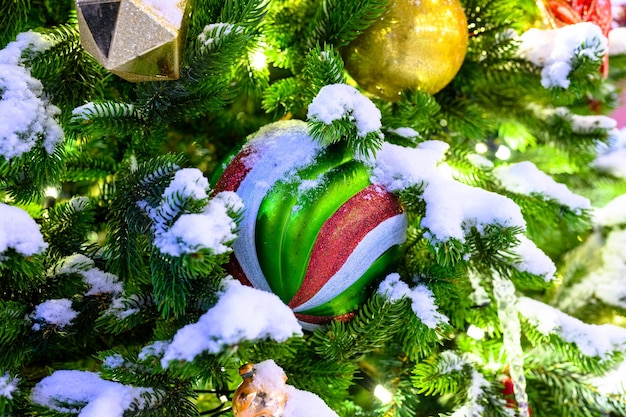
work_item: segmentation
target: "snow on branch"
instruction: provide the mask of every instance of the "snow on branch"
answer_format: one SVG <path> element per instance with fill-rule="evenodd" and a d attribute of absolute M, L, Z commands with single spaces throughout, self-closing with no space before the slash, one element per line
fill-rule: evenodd
<path fill-rule="evenodd" d="M 601 259 L 601 266 L 588 272 L 568 290 L 568 297 L 560 301 L 559 307 L 567 310 L 579 308 L 586 303 L 597 301 L 626 310 L 626 230 L 614 230 L 607 235 L 598 255 Z M 598 231 L 593 237 L 600 239 Z M 622 204 L 626 201 L 622 198 Z"/>
<path fill-rule="evenodd" d="M 112 300 L 108 309 L 103 312 L 102 316 L 112 316 L 119 320 L 123 320 L 130 316 L 140 312 L 146 306 L 154 304 L 154 299 L 152 295 L 142 297 L 136 294 L 122 294 L 121 296 L 115 297 Z"/>
<path fill-rule="evenodd" d="M 600 376 L 590 379 L 589 383 L 598 389 L 598 391 L 605 395 L 622 395 L 626 389 L 626 359 L 620 363 L 612 370 Z"/>
<path fill-rule="evenodd" d="M 599 170 L 621 179 L 626 179 L 626 165 L 624 162 L 626 159 L 626 128 L 621 128 L 623 129 L 616 130 L 616 134 L 610 139 L 612 139 L 608 146 L 605 146 L 599 149 L 598 155 L 592 165 Z"/>
<path fill-rule="evenodd" d="M 80 254 L 75 254 L 64 259 L 54 272 L 56 274 L 65 274 L 76 273 L 80 275 L 84 281 L 90 288 L 85 295 L 111 294 L 115 296 L 119 295 L 123 290 L 122 284 L 117 276 L 113 274 L 105 272 L 95 267 L 95 263 L 92 259 Z"/>
<path fill-rule="evenodd" d="M 99 375 L 92 372 L 73 370 L 59 370 L 41 380 L 34 388 L 31 394 L 31 400 L 35 403 L 63 413 L 78 413 L 79 417 L 121 417 L 133 406 L 143 408 L 148 405 L 142 395 L 152 393 L 154 389 L 148 388 L 138 388 L 116 382 L 101 379 Z"/>
<path fill-rule="evenodd" d="M 22 155 L 30 151 L 36 146 L 42 146 L 48 154 L 52 154 L 56 146 L 61 143 L 65 134 L 56 120 L 61 110 L 50 103 L 45 96 L 42 83 L 31 76 L 30 70 L 22 66 L 22 54 L 44 51 L 53 44 L 43 35 L 33 32 L 26 32 L 18 35 L 17 40 L 8 44 L 4 49 L 0 50 L 0 156 L 8 160 Z"/>
<path fill-rule="evenodd" d="M 423 198 L 426 204 L 426 213 L 421 222 L 421 227 L 426 229 L 426 237 L 434 244 L 457 239 L 464 243 L 466 231 L 475 226 L 479 233 L 484 232 L 485 226 L 490 225 L 525 228 L 525 223 L 519 207 L 511 200 L 501 195 L 457 182 L 438 166 L 448 148 L 447 143 L 432 140 L 420 143 L 417 148 L 410 148 L 384 143 L 376 158 L 364 161 L 373 166 L 372 182 L 383 186 L 393 192 L 405 189 L 412 185 L 424 184 Z"/>
<path fill-rule="evenodd" d="M 595 208 L 593 212 L 593 221 L 595 225 L 603 227 L 615 227 L 621 225 L 626 224 L 626 194 L 622 194 L 608 202 L 603 208 Z"/>
<path fill-rule="evenodd" d="M 580 115 L 573 113 L 566 107 L 547 107 L 534 103 L 529 103 L 526 107 L 538 118 L 552 124 L 563 121 L 569 124 L 569 126 L 574 133 L 587 135 L 597 133 L 605 134 L 612 141 L 616 140 L 619 133 L 617 129 L 617 121 L 610 117 L 602 115 Z"/>
<path fill-rule="evenodd" d="M 215 255 L 226 253 L 231 249 L 226 244 L 236 238 L 235 231 L 237 226 L 230 214 L 241 210 L 244 206 L 241 200 L 234 192 L 221 192 L 212 199 L 208 200 L 209 183 L 200 170 L 193 168 L 179 169 L 170 184 L 164 191 L 159 204 L 155 207 L 150 206 L 147 201 L 141 201 L 137 203 L 146 213 L 153 223 L 154 243 L 162 253 L 172 256 L 180 256 L 206 249 L 210 250 Z M 190 213 L 185 211 L 185 207 L 190 205 L 194 201 L 200 202 L 207 201 L 200 213 Z"/>
<path fill-rule="evenodd" d="M 21 378 L 13 377 L 7 372 L 2 376 L 0 378 L 0 396 L 10 400 L 13 399 L 13 393 L 17 390 L 17 386 Z"/>
<path fill-rule="evenodd" d="M 24 61 L 24 57 L 34 53 L 41 53 L 54 46 L 49 37 L 37 32 L 29 31 L 18 34 L 15 41 L 11 42 L 2 50 L 0 50 L 0 63 L 12 65 L 21 65 Z"/>
<path fill-rule="evenodd" d="M 381 126 L 381 114 L 372 101 L 365 97 L 354 87 L 344 84 L 332 84 L 322 88 L 309 106 L 308 111 L 307 118 L 312 121 L 319 121 L 330 126 L 334 121 L 346 118 L 354 123 L 357 129 L 357 136 L 363 137 L 370 133 L 375 133 L 380 132 Z"/>
<path fill-rule="evenodd" d="M 37 331 L 41 330 L 42 324 L 54 326 L 60 329 L 71 325 L 73 320 L 78 316 L 78 312 L 72 309 L 72 304 L 71 300 L 63 298 L 64 299 L 52 299 L 44 301 L 36 306 L 34 311 L 30 316 L 35 322 L 32 327 L 33 330 Z"/>
<path fill-rule="evenodd" d="M 419 284 L 412 289 L 405 283 L 401 281 L 399 273 L 391 273 L 380 284 L 377 292 L 385 297 L 392 302 L 399 300 L 406 297 L 411 300 L 411 306 L 413 311 L 423 324 L 432 329 L 436 328 L 441 323 L 449 323 L 449 318 L 443 314 L 439 313 L 431 290 L 423 284 Z"/>
<path fill-rule="evenodd" d="M 543 277 L 546 282 L 548 282 L 554 279 L 556 272 L 556 267 L 553 261 L 527 237 L 522 235 L 518 237 L 520 243 L 516 246 L 511 248 L 512 252 L 519 256 L 519 260 L 512 265 L 520 272 L 526 272 L 538 276 Z"/>
<path fill-rule="evenodd" d="M 128 117 L 132 116 L 141 117 L 141 115 L 135 106 L 131 103 L 103 102 L 90 102 L 75 108 L 72 111 L 72 120 L 76 123 L 99 117 L 108 117 L 113 118 Z"/>
<path fill-rule="evenodd" d="M 195 323 L 184 326 L 176 334 L 172 342 L 166 350 L 161 362 L 163 367 L 167 367 L 170 361 L 181 360 L 191 361 L 198 355 L 204 352 L 215 354 L 222 352 L 230 347 L 242 342 L 269 339 L 282 342 L 293 336 L 302 334 L 302 329 L 291 309 L 287 306 L 274 294 L 245 286 L 233 279 L 224 282 L 224 288 L 216 305 L 209 310 Z"/>
<path fill-rule="evenodd" d="M 332 84 L 322 87 L 309 106 L 307 116 L 309 122 L 310 134 L 323 145 L 328 145 L 345 139 L 349 147 L 357 154 L 370 155 L 380 148 L 384 136 L 381 130 L 381 112 L 370 99 L 361 94 L 356 88 L 345 84 Z"/>
<path fill-rule="evenodd" d="M 626 329 L 616 326 L 607 324 L 599 325 L 585 323 L 580 320 L 570 316 L 555 308 L 541 302 L 523 296 L 518 302 L 518 308 L 521 314 L 544 335 L 556 334 L 565 341 L 576 345 L 582 354 L 587 356 L 604 358 L 614 352 L 626 350 Z"/>
<path fill-rule="evenodd" d="M 243 28 L 230 23 L 215 23 L 206 25 L 202 32 L 198 36 L 198 40 L 201 45 L 201 51 L 204 52 L 210 51 L 222 43 L 224 39 L 232 33 L 235 34 L 243 33 Z"/>
<path fill-rule="evenodd" d="M 556 200 L 561 204 L 568 207 L 577 214 L 581 214 L 583 210 L 590 209 L 591 205 L 590 201 L 586 198 L 571 192 L 566 185 L 554 181 L 554 179 L 537 168 L 535 164 L 529 161 L 521 162 L 497 167 L 493 171 L 495 175 L 506 189 L 513 192 L 526 195 L 538 194 L 547 198 Z"/>
<path fill-rule="evenodd" d="M 587 57 L 600 62 L 608 48 L 608 40 L 602 33 L 600 27 L 590 22 L 584 22 L 566 26 L 556 29 L 544 30 L 533 28 L 522 34 L 520 38 L 521 44 L 519 50 L 521 56 L 535 65 L 542 68 L 542 86 L 546 88 L 557 87 L 568 88 L 570 84 L 569 75 L 572 70 L 572 64 L 577 57 Z"/>
<path fill-rule="evenodd" d="M 467 394 L 468 400 L 449 417 L 469 417 L 482 416 L 484 411 L 484 407 L 481 403 L 481 400 L 485 393 L 485 391 L 489 389 L 490 385 L 489 381 L 481 373 L 474 369 L 472 369 L 470 377 L 471 381 L 468 385 Z"/>
<path fill-rule="evenodd" d="M 6 250 L 12 249 L 24 256 L 30 256 L 41 253 L 47 248 L 48 244 L 44 241 L 38 225 L 28 214 L 27 212 L 19 208 L 2 203 L 0 203 L 0 264 L 6 257 Z"/>
<path fill-rule="evenodd" d="M 483 374 L 476 370 L 472 358 L 469 354 L 460 355 L 453 351 L 443 351 L 439 356 L 437 363 L 437 368 L 440 374 L 444 375 L 469 370 L 470 383 L 467 385 L 466 400 L 460 407 L 455 410 L 451 417 L 473 417 L 483 415 L 484 407 L 481 403 L 486 391 L 490 389 L 490 384 Z"/>

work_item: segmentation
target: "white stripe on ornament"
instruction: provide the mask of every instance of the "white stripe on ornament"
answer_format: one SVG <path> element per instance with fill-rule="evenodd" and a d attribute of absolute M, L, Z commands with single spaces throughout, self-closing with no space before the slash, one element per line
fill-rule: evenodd
<path fill-rule="evenodd" d="M 253 166 L 239 186 L 236 192 L 243 201 L 245 211 L 239 226 L 239 235 L 233 246 L 235 255 L 245 275 L 255 288 L 270 292 L 272 291 L 260 267 L 255 244 L 256 222 L 260 206 L 267 193 L 277 181 L 293 176 L 298 169 L 311 163 L 321 150 L 320 144 L 308 135 L 307 125 L 304 121 L 294 120 L 277 122 L 266 126 L 254 135 L 248 145 L 259 150 L 257 155 L 253 150 Z"/>
<path fill-rule="evenodd" d="M 355 283 L 382 254 L 394 245 L 398 245 L 406 242 L 406 230 L 408 222 L 406 214 L 402 213 L 385 220 L 369 232 L 359 243 L 343 265 L 314 296 L 304 303 L 294 308 L 294 312 L 301 312 L 321 305 L 331 300 Z"/>

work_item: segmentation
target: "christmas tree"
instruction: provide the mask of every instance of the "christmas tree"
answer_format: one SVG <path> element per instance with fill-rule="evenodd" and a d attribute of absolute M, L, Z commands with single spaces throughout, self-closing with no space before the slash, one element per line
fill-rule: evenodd
<path fill-rule="evenodd" d="M 626 416 L 626 132 L 613 117 L 626 77 L 626 7 L 610 1 L 398 0 L 78 0 L 7 0 L 0 7 L 0 413 L 6 416 L 397 416 Z"/>

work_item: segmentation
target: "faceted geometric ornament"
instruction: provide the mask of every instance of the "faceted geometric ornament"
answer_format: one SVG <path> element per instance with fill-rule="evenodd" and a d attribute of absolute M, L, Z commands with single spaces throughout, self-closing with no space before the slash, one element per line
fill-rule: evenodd
<path fill-rule="evenodd" d="M 179 78 L 180 62 L 185 41 L 190 0 L 76 0 L 81 43 L 92 56 L 108 70 L 129 81 L 147 81 L 170 80 Z"/>

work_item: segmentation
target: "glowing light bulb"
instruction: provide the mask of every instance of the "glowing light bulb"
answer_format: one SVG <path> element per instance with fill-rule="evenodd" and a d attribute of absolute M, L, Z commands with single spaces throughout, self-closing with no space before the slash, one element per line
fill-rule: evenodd
<path fill-rule="evenodd" d="M 393 398 L 393 396 L 391 392 L 386 389 L 386 388 L 379 384 L 375 387 L 374 392 L 374 396 L 380 400 L 383 404 L 388 404 L 392 402 Z"/>
<path fill-rule="evenodd" d="M 55 187 L 47 187 L 44 192 L 45 197 L 48 197 L 56 199 L 59 195 L 59 189 Z"/>
<path fill-rule="evenodd" d="M 498 159 L 505 160 L 509 159 L 511 156 L 511 150 L 507 147 L 503 145 L 500 145 L 497 150 L 495 154 L 495 155 Z"/>
<path fill-rule="evenodd" d="M 484 154 L 488 152 L 489 148 L 488 147 L 485 143 L 477 143 L 475 146 L 475 151 L 480 154 Z"/>
<path fill-rule="evenodd" d="M 253 52 L 250 58 L 251 65 L 254 70 L 259 71 L 264 70 L 267 66 L 267 59 L 266 57 L 263 49 L 257 49 L 257 50 Z"/>

